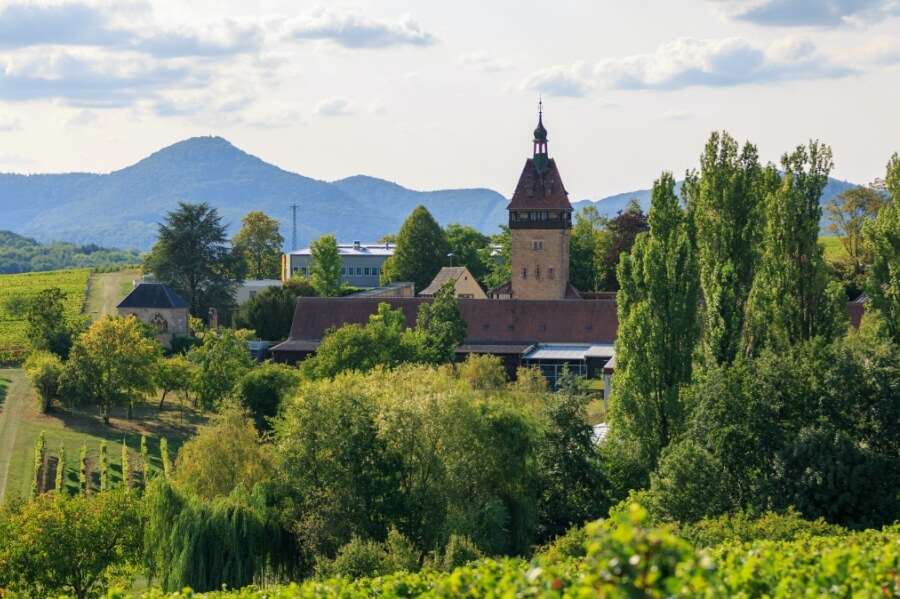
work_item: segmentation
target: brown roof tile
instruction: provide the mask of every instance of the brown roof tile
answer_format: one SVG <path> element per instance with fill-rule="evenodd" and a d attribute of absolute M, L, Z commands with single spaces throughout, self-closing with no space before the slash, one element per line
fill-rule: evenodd
<path fill-rule="evenodd" d="M 573 210 L 554 159 L 546 159 L 543 168 L 539 170 L 539 158 L 533 158 L 527 160 L 507 210 L 520 209 L 554 209 Z"/>

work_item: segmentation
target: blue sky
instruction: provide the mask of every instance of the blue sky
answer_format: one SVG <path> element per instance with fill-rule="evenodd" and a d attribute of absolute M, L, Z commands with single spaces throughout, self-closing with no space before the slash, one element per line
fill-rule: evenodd
<path fill-rule="evenodd" d="M 507 0 L 308 2 L 266 0 L 114 1 L 87 0 L 76 2 L 0 2 L 0 170 L 21 172 L 106 171 L 120 168 L 187 136 L 216 134 L 272 163 L 320 179 L 334 179 L 362 172 L 420 189 L 487 186 L 509 195 L 530 145 L 538 94 L 543 95 L 551 148 L 573 199 L 593 197 L 649 186 L 663 169 L 679 174 L 694 165 L 710 130 L 724 129 L 758 144 L 763 159 L 776 161 L 782 152 L 815 137 L 834 146 L 837 176 L 863 183 L 882 175 L 888 156 L 900 148 L 900 0 Z"/>

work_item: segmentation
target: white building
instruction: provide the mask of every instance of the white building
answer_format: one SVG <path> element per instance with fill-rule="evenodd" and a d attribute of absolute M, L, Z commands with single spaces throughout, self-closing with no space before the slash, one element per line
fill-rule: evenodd
<path fill-rule="evenodd" d="M 380 286 L 380 277 L 384 262 L 395 252 L 395 244 L 389 243 L 365 244 L 357 241 L 350 244 L 337 244 L 342 263 L 341 276 L 342 282 L 355 287 L 364 288 L 373 288 Z M 282 280 L 286 280 L 293 276 L 309 276 L 312 259 L 311 248 L 298 249 L 285 255 L 282 265 Z"/>

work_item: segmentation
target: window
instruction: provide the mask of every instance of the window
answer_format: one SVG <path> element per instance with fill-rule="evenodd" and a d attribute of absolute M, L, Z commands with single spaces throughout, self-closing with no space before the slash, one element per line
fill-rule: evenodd
<path fill-rule="evenodd" d="M 297 273 L 299 271 L 299 267 L 293 267 L 292 272 Z"/>
<path fill-rule="evenodd" d="M 548 270 L 548 278 L 550 279 L 554 279 L 555 277 L 554 269 L 553 267 L 549 267 Z"/>
<path fill-rule="evenodd" d="M 367 266 L 364 270 L 364 274 L 367 276 L 369 276 L 370 272 L 370 270 Z"/>
<path fill-rule="evenodd" d="M 543 240 L 532 240 L 532 249 L 536 251 L 543 250 Z"/>
<path fill-rule="evenodd" d="M 522 277 L 523 279 L 527 279 L 527 267 L 523 267 L 522 270 Z"/>
<path fill-rule="evenodd" d="M 346 268 L 344 267 L 342 267 L 340 272 L 342 276 L 346 274 Z"/>
<path fill-rule="evenodd" d="M 379 268 L 377 267 L 373 267 L 372 270 L 372 274 L 376 276 L 379 274 Z"/>
<path fill-rule="evenodd" d="M 535 272 L 535 277 L 536 279 L 540 279 L 541 277 L 541 273 L 540 266 L 538 265 L 536 265 Z"/>
<path fill-rule="evenodd" d="M 361 267 L 357 267 L 356 270 L 356 274 L 359 275 L 357 276 L 362 275 L 362 269 Z"/>
<path fill-rule="evenodd" d="M 474 295 L 473 294 L 469 294 L 463 293 L 464 294 L 460 294 L 457 296 L 461 299 L 474 299 Z"/>

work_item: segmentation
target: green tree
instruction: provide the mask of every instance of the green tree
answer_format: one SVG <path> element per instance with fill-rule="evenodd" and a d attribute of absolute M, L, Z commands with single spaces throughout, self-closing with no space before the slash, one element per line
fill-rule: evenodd
<path fill-rule="evenodd" d="M 236 394 L 242 405 L 247 409 L 254 419 L 257 427 L 261 431 L 267 431 L 270 427 L 269 421 L 276 416 L 283 400 L 295 389 L 299 382 L 299 371 L 283 364 L 267 362 L 248 371 L 242 378 L 238 384 Z"/>
<path fill-rule="evenodd" d="M 278 221 L 259 211 L 253 211 L 246 214 L 242 220 L 242 227 L 234 239 L 234 249 L 238 256 L 244 261 L 246 276 L 251 279 L 277 279 L 280 275 L 281 257 L 284 244 L 284 239 L 280 233 Z"/>
<path fill-rule="evenodd" d="M 128 585 L 140 562 L 142 530 L 139 503 L 123 492 L 113 491 L 95 495 L 69 497 L 52 493 L 39 496 L 32 501 L 8 504 L 0 512 L 0 587 L 28 596 L 43 597 L 67 594 L 80 599 L 99 596 L 110 586 Z"/>
<path fill-rule="evenodd" d="M 689 236 L 687 216 L 680 207 L 675 191 L 675 181 L 670 173 L 664 173 L 654 184 L 649 220 L 650 232 L 639 236 L 629 256 L 624 254 L 619 266 L 617 278 L 621 287 L 617 297 L 619 330 L 615 346 L 617 364 L 611 401 L 611 432 L 620 437 L 635 439 L 640 447 L 639 461 L 647 473 L 654 468 L 660 453 L 679 432 L 683 422 L 683 408 L 678 389 L 691 380 L 693 353 L 698 334 L 697 310 L 699 290 L 698 267 Z"/>
<path fill-rule="evenodd" d="M 511 281 L 511 233 L 507 225 L 501 225 L 500 232 L 491 237 L 491 245 L 499 249 L 494 254 L 494 248 L 491 248 L 491 255 L 489 272 L 484 282 L 486 287 L 485 291 L 495 288 Z"/>
<path fill-rule="evenodd" d="M 398 235 L 395 253 L 384 264 L 381 278 L 383 283 L 403 281 L 413 282 L 417 290 L 424 289 L 433 279 L 442 266 L 447 265 L 450 248 L 445 233 L 424 206 L 417 206 L 403 224 Z"/>
<path fill-rule="evenodd" d="M 158 361 L 155 377 L 157 389 L 161 392 L 158 407 L 159 412 L 163 409 L 164 402 L 170 393 L 182 394 L 182 401 L 186 398 L 194 383 L 194 368 L 184 355 L 176 355 Z"/>
<path fill-rule="evenodd" d="M 35 351 L 30 354 L 26 360 L 24 367 L 30 381 L 35 388 L 40 399 L 41 412 L 46 413 L 51 409 L 53 401 L 59 398 L 60 380 L 64 367 L 62 360 L 55 354 L 43 351 Z"/>
<path fill-rule="evenodd" d="M 341 269 L 342 263 L 335 235 L 324 235 L 311 244 L 311 282 L 318 295 L 324 297 L 334 297 L 340 295 L 341 285 Z"/>
<path fill-rule="evenodd" d="M 448 281 L 435 295 L 432 302 L 425 302 L 420 305 L 417 317 L 416 330 L 420 337 L 421 348 L 420 358 L 424 361 L 436 364 L 454 362 L 456 348 L 464 341 L 467 331 L 467 325 L 460 312 L 453 283 Z"/>
<path fill-rule="evenodd" d="M 767 191 L 756 147 L 747 142 L 741 149 L 736 140 L 726 132 L 712 134 L 701 157 L 700 174 L 690 173 L 683 188 L 694 227 L 701 285 L 704 301 L 702 313 L 704 349 L 713 363 L 731 363 L 740 351 L 748 300 L 756 271 L 763 222 L 762 206 Z"/>
<path fill-rule="evenodd" d="M 203 344 L 189 351 L 188 360 L 195 366 L 195 375 L 193 379 L 193 390 L 195 399 L 202 409 L 215 409 L 235 390 L 238 383 L 245 373 L 253 367 L 253 361 L 248 349 L 245 336 L 238 332 L 228 329 L 206 332 L 202 337 Z"/>
<path fill-rule="evenodd" d="M 172 481 L 175 486 L 205 500 L 228 495 L 240 485 L 249 491 L 257 483 L 272 479 L 271 447 L 262 442 L 251 416 L 242 409 L 230 407 L 220 415 L 214 416 L 212 422 L 184 444 L 178 452 Z"/>
<path fill-rule="evenodd" d="M 105 424 L 109 423 L 110 408 L 114 405 L 130 405 L 135 397 L 152 391 L 155 387 L 155 376 L 162 349 L 145 326 L 132 316 L 125 318 L 106 317 L 93 323 L 90 328 L 77 339 L 60 380 L 67 397 L 83 403 L 92 403 L 98 405 Z"/>
<path fill-rule="evenodd" d="M 295 310 L 297 296 L 290 287 L 271 287 L 266 289 L 240 306 L 235 318 L 235 325 L 241 328 L 253 330 L 258 338 L 271 341 L 283 340 L 289 336 Z"/>
<path fill-rule="evenodd" d="M 446 236 L 449 246 L 449 252 L 453 254 L 452 259 L 453 266 L 465 266 L 478 281 L 483 285 L 490 271 L 491 265 L 491 257 L 490 238 L 472 227 L 465 225 L 451 224 L 446 227 Z"/>
<path fill-rule="evenodd" d="M 873 257 L 866 284 L 869 306 L 878 313 L 890 337 L 896 344 L 900 344 L 900 186 L 896 198 L 882 207 L 875 220 L 866 224 L 863 234 L 867 250 Z M 898 169 L 900 173 L 900 159 L 897 159 Z"/>
<path fill-rule="evenodd" d="M 152 273 L 158 280 L 171 286 L 183 296 L 190 306 L 191 314 L 200 318 L 208 318 L 209 308 L 214 307 L 224 314 L 232 308 L 236 286 L 243 277 L 241 260 L 229 247 L 226 229 L 217 211 L 206 203 L 196 204 L 180 203 L 178 209 L 167 214 L 165 223 L 160 224 L 158 240 L 144 261 L 144 271 Z"/>
<path fill-rule="evenodd" d="M 818 336 L 833 338 L 846 327 L 847 316 L 843 288 L 836 282 L 830 282 L 818 240 L 821 212 L 820 199 L 833 163 L 830 147 L 812 141 L 808 146 L 801 146 L 782 158 L 783 177 L 776 190 L 767 196 L 765 211 L 766 226 L 763 238 L 763 253 L 750 298 L 749 333 L 747 337 L 747 352 L 756 353 L 764 346 L 783 347 Z"/>
<path fill-rule="evenodd" d="M 25 302 L 25 320 L 27 325 L 26 334 L 34 350 L 48 351 L 57 355 L 63 360 L 67 359 L 74 338 L 78 333 L 78 327 L 74 324 L 69 322 L 65 314 L 65 305 L 66 295 L 61 289 L 53 287 L 41 291 Z"/>
<path fill-rule="evenodd" d="M 570 250 L 570 281 L 578 290 L 589 291 L 597 290 L 598 282 L 598 274 L 597 270 L 600 263 L 600 253 L 602 245 L 602 232 L 606 225 L 605 219 L 601 217 L 595 206 L 591 205 L 584 208 L 577 213 L 571 235 Z"/>
<path fill-rule="evenodd" d="M 867 187 L 854 187 L 831 199 L 826 206 L 826 211 L 830 221 L 828 230 L 839 236 L 848 257 L 853 275 L 860 275 L 864 273 L 866 265 L 869 261 L 863 239 L 863 229 L 865 224 L 876 217 L 880 209 L 885 203 L 885 197 L 878 190 Z"/>
<path fill-rule="evenodd" d="M 885 182 L 885 188 L 890 195 L 894 203 L 900 203 L 900 154 L 894 153 L 887 164 Z"/>

